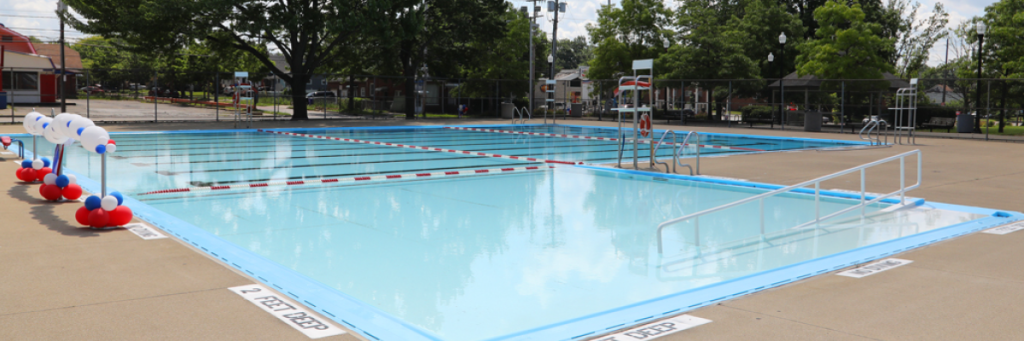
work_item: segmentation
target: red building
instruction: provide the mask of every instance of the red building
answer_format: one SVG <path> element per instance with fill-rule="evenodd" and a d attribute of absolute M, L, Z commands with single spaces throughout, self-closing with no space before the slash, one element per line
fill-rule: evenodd
<path fill-rule="evenodd" d="M 22 104 L 54 103 L 59 101 L 58 78 L 60 71 L 60 47 L 56 44 L 33 44 L 28 37 L 10 29 L 0 24 L 0 44 L 3 48 L 2 83 L 0 83 L 0 91 L 5 91 L 9 103 Z M 65 56 L 67 73 L 65 92 L 68 98 L 76 98 L 76 73 L 82 69 L 81 58 L 77 52 L 65 46 Z"/>

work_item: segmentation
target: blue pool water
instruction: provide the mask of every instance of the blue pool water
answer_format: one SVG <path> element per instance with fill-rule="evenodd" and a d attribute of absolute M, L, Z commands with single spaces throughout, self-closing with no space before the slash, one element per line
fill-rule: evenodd
<path fill-rule="evenodd" d="M 542 334 L 563 340 L 593 330 L 586 322 L 627 307 L 844 252 L 983 218 L 985 214 L 926 207 L 892 211 L 892 203 L 878 204 L 834 219 L 816 228 L 793 228 L 814 219 L 814 196 L 802 194 L 778 195 L 765 201 L 764 234 L 753 203 L 701 218 L 700 227 L 688 222 L 669 227 L 664 235 L 665 255 L 658 255 L 655 229 L 660 222 L 769 191 L 766 187 L 727 184 L 682 177 L 567 166 L 530 172 L 431 179 L 145 195 L 139 193 L 162 189 L 277 180 L 525 166 L 537 163 L 252 132 L 231 133 L 115 134 L 119 151 L 107 159 L 109 187 L 133 194 L 133 200 L 180 220 L 182 228 L 193 236 L 191 243 L 212 253 L 196 236 L 212 236 L 246 252 L 217 251 L 222 255 L 252 253 L 258 262 L 284 267 L 286 276 L 307 278 L 327 289 L 297 285 L 277 289 L 314 302 L 334 296 L 355 301 L 357 308 L 317 306 L 338 321 L 368 321 L 353 327 L 370 334 L 385 335 L 400 326 L 426 338 L 456 341 L 501 338 L 533 339 Z M 461 131 L 435 128 L 386 128 L 382 129 L 305 129 L 292 132 L 598 164 L 615 161 L 615 142 Z M 825 141 L 708 135 L 701 143 L 775 150 L 836 147 L 849 144 Z M 74 147 L 68 151 L 67 168 L 98 180 L 99 160 Z M 614 137 L 610 129 L 554 126 L 517 126 L 498 129 Z M 821 200 L 822 216 L 854 205 L 857 201 L 829 195 Z M 628 324 L 653 314 L 615 317 Z"/>

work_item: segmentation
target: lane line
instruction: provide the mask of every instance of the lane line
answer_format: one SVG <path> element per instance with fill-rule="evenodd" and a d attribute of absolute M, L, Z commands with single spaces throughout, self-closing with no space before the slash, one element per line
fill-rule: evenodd
<path fill-rule="evenodd" d="M 449 149 L 402 144 L 385 142 L 370 141 L 346 138 L 330 137 L 317 135 L 301 134 L 258 129 L 257 131 L 275 134 L 287 135 L 311 138 L 349 142 L 405 148 L 430 151 L 435 151 L 459 154 L 499 158 L 523 161 L 540 162 L 555 164 L 565 164 L 569 165 L 584 164 L 581 162 L 576 162 L 552 160 L 496 154 Z"/>
<path fill-rule="evenodd" d="M 307 180 L 275 181 L 244 184 L 191 187 L 167 189 L 140 193 L 135 195 L 146 195 L 191 192 L 204 192 L 222 190 L 291 186 L 304 186 L 369 181 L 381 181 L 407 179 L 436 178 L 442 177 L 461 176 L 485 174 L 496 174 L 550 169 L 555 167 L 548 165 L 546 166 L 508 167 L 503 168 L 477 169 L 450 171 L 445 171 L 399 174 L 367 175 L 343 178 L 326 178 Z"/>
<path fill-rule="evenodd" d="M 444 127 L 444 129 L 462 130 L 469 131 L 487 132 L 509 134 L 529 135 L 555 137 L 578 139 L 612 141 L 619 141 L 619 138 L 596 137 L 583 135 L 562 134 L 558 134 L 531 132 L 523 132 L 503 130 L 460 127 Z M 757 151 L 766 151 L 761 149 L 715 145 L 694 145 L 703 148 L 730 150 Z M 652 141 L 649 139 L 642 139 L 638 142 L 640 143 L 646 144 Z M 682 143 L 675 143 L 675 145 L 685 145 Z M 673 143 L 664 143 L 670 145 Z M 693 144 L 684 144 L 688 146 Z"/>

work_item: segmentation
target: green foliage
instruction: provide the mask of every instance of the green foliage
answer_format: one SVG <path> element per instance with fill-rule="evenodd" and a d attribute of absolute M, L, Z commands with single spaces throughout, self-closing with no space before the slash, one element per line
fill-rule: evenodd
<path fill-rule="evenodd" d="M 471 46 L 479 55 L 476 64 L 464 66 L 464 74 L 471 79 L 495 79 L 509 80 L 513 82 L 501 82 L 501 94 L 505 95 L 511 92 L 517 94 L 524 94 L 529 91 L 528 85 L 529 73 L 529 47 L 530 21 L 523 13 L 516 11 L 510 5 L 502 16 L 508 21 L 504 35 L 492 43 L 476 41 L 469 44 L 481 46 Z M 461 96 L 476 97 L 493 97 L 496 90 L 494 81 L 483 81 L 481 82 L 469 82 L 457 89 L 455 93 L 462 92 Z M 542 39 L 544 33 L 537 30 L 534 37 L 535 53 L 540 56 L 546 56 L 547 46 L 546 39 Z M 546 62 L 534 66 L 547 66 Z"/>
<path fill-rule="evenodd" d="M 724 79 L 757 78 L 760 73 L 759 67 L 744 51 L 743 44 L 748 37 L 743 31 L 731 26 L 722 26 L 726 21 L 716 10 L 712 0 L 695 0 L 686 2 L 678 9 L 677 24 L 682 29 L 681 43 L 671 46 L 667 52 L 657 59 L 656 65 L 658 73 L 674 79 Z M 754 82 L 744 82 L 738 87 L 755 87 Z"/>
<path fill-rule="evenodd" d="M 759 69 L 761 78 L 778 78 L 781 74 L 786 75 L 796 68 L 795 60 L 798 54 L 797 48 L 804 40 L 804 28 L 798 16 L 787 12 L 785 6 L 771 0 L 752 0 L 747 3 L 742 17 L 733 16 L 728 22 L 729 28 L 739 32 L 740 44 L 747 57 L 756 63 Z M 785 53 L 780 53 L 781 46 L 778 42 L 778 36 L 784 32 L 788 39 Z M 769 53 L 774 55 L 775 61 L 770 63 L 766 60 Z M 778 68 L 785 66 L 781 72 Z"/>
<path fill-rule="evenodd" d="M 587 24 L 587 29 L 591 42 L 598 43 L 594 50 L 594 58 L 588 63 L 591 67 L 589 74 L 590 79 L 611 79 L 618 72 L 626 72 L 630 70 L 632 60 L 654 58 L 664 51 L 664 42 L 669 40 L 673 32 L 669 29 L 672 13 L 660 0 L 622 0 L 619 6 L 603 6 L 598 11 L 598 25 Z"/>
<path fill-rule="evenodd" d="M 813 75 L 823 79 L 881 79 L 883 72 L 894 72 L 893 66 L 885 59 L 882 53 L 893 46 L 893 40 L 879 37 L 882 26 L 876 23 L 864 22 L 865 15 L 856 1 L 850 6 L 835 0 L 830 0 L 814 11 L 814 17 L 820 26 L 814 35 L 816 39 L 810 40 L 800 46 L 801 53 L 797 58 L 797 70 L 800 75 Z M 873 86 L 865 82 L 857 82 L 855 86 Z"/>
<path fill-rule="evenodd" d="M 575 69 L 582 65 L 586 65 L 588 61 L 594 57 L 593 47 L 588 44 L 586 38 L 581 36 L 571 39 L 559 39 L 558 46 L 555 58 L 555 62 L 556 70 L 567 69 Z"/>
<path fill-rule="evenodd" d="M 741 116 L 744 121 L 753 120 L 769 120 L 773 118 L 773 114 L 779 109 L 777 107 L 758 105 L 750 105 L 741 108 Z"/>

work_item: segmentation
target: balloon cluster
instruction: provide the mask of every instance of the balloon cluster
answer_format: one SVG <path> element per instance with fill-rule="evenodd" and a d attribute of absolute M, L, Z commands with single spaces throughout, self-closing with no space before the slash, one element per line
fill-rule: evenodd
<path fill-rule="evenodd" d="M 50 167 L 51 161 L 45 157 L 37 160 L 22 160 L 21 168 L 17 169 L 16 174 L 17 178 L 25 182 L 30 182 L 43 181 L 46 175 L 51 173 L 52 171 Z"/>
<path fill-rule="evenodd" d="M 58 175 L 49 173 L 44 176 L 43 180 L 44 184 L 39 189 L 40 193 L 46 200 L 57 201 L 63 198 L 70 200 L 77 200 L 82 194 L 82 188 L 77 184 L 77 180 L 75 176 L 70 174 L 64 174 Z"/>
<path fill-rule="evenodd" d="M 100 228 L 122 226 L 129 223 L 133 217 L 133 213 L 127 206 L 123 206 L 123 196 L 118 192 L 112 192 L 104 198 L 94 195 L 86 198 L 84 207 L 79 208 L 75 216 L 78 223 L 95 228 Z"/>

